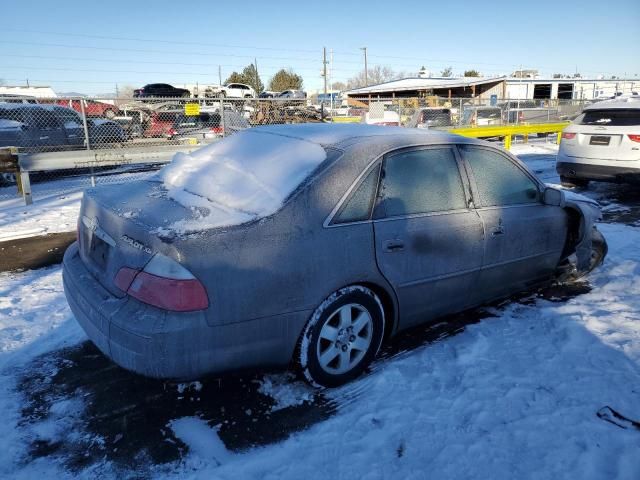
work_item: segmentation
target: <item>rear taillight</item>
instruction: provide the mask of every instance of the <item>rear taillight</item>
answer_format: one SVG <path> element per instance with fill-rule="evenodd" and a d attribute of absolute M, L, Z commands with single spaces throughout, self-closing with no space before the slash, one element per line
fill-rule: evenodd
<path fill-rule="evenodd" d="M 156 254 L 141 272 L 124 266 L 119 270 L 114 280 L 115 285 L 122 291 L 144 303 L 171 311 L 186 312 L 206 309 L 209 305 L 207 293 L 203 285 L 186 269 L 177 262 L 161 254 Z"/>
<path fill-rule="evenodd" d="M 628 137 L 631 141 L 640 143 L 640 135 L 633 134 L 629 134 Z"/>
<path fill-rule="evenodd" d="M 222 127 L 213 127 L 209 130 L 214 133 L 217 134 L 223 134 L 223 130 Z"/>
<path fill-rule="evenodd" d="M 561 137 L 564 139 L 569 140 L 575 138 L 576 134 L 576 133 L 567 132 L 563 132 Z"/>
<path fill-rule="evenodd" d="M 177 135 L 177 131 L 175 129 L 171 128 L 167 131 L 167 133 L 170 137 L 171 136 Z"/>

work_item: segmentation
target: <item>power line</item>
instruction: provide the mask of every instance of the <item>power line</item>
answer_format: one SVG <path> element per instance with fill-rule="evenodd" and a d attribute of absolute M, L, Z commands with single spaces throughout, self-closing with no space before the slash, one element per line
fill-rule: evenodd
<path fill-rule="evenodd" d="M 258 46 L 238 45 L 218 44 L 203 42 L 192 42 L 177 40 L 169 40 L 157 38 L 151 39 L 128 37 L 110 36 L 62 32 L 58 32 L 18 29 L 7 27 L 3 27 L 3 31 L 10 31 L 24 33 L 29 33 L 86 38 L 91 38 L 109 40 L 133 41 L 170 44 L 193 45 L 226 48 L 234 48 L 277 51 L 294 51 L 304 53 L 313 53 L 317 54 L 318 50 L 303 49 L 281 48 Z"/>
<path fill-rule="evenodd" d="M 200 56 L 215 57 L 221 56 L 239 58 L 247 58 L 252 59 L 255 55 L 241 55 L 222 53 L 206 53 L 182 51 L 139 49 L 116 47 L 107 47 L 83 45 L 64 44 L 37 42 L 31 42 L 8 40 L 2 40 L 6 44 L 13 44 L 34 46 L 41 47 L 72 48 L 94 50 L 139 53 L 152 53 L 165 55 L 170 54 L 187 55 L 185 54 L 195 53 Z M 317 59 L 306 57 L 273 57 L 267 56 L 262 58 L 267 58 L 271 60 L 292 60 L 314 62 L 318 62 Z"/>

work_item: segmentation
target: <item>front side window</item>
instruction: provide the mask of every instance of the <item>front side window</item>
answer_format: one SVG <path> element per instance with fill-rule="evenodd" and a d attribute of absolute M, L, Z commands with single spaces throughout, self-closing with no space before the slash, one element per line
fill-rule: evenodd
<path fill-rule="evenodd" d="M 466 145 L 461 145 L 460 149 L 465 160 L 470 167 L 476 182 L 477 190 L 475 201 L 477 207 L 497 206 L 523 204 L 537 202 L 539 197 L 538 185 L 509 159 L 498 152 L 482 148 Z"/>
<path fill-rule="evenodd" d="M 466 208 L 466 203 L 463 185 L 455 156 L 451 148 L 431 148 L 418 150 L 409 150 L 388 156 L 385 162 L 382 196 L 384 214 L 388 217 L 462 209 Z"/>

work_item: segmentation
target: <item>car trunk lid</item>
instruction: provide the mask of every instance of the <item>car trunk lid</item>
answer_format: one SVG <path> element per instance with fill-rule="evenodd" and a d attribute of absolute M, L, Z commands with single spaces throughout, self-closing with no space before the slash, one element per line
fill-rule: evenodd
<path fill-rule="evenodd" d="M 115 278 L 121 268 L 126 267 L 136 270 L 141 270 L 153 256 L 163 242 L 156 233 L 173 222 L 194 216 L 193 212 L 163 195 L 162 183 L 154 181 L 142 181 L 123 185 L 104 186 L 98 189 L 87 190 L 83 198 L 78 227 L 78 237 L 80 245 L 80 256 L 90 272 L 109 292 L 118 297 L 122 297 L 126 294 L 115 285 Z"/>

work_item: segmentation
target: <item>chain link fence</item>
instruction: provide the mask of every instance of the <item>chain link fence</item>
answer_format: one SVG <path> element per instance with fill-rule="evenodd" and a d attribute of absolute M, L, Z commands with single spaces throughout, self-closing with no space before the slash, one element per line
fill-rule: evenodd
<path fill-rule="evenodd" d="M 330 104 L 316 104 L 305 98 L 233 98 L 206 91 L 200 98 L 181 97 L 177 98 L 148 97 L 140 98 L 58 98 L 38 99 L 30 97 L 0 98 L 0 147 L 16 147 L 18 155 L 34 157 L 37 161 L 27 170 L 32 197 L 67 193 L 99 184 L 130 181 L 151 175 L 177 151 L 188 151 L 216 141 L 237 131 L 259 125 L 319 122 L 361 122 L 379 125 L 392 125 L 416 128 L 448 129 L 454 127 L 556 122 L 574 119 L 586 105 L 584 100 L 530 100 L 426 97 L 415 98 L 344 98 Z M 0 199 L 15 198 L 19 193 L 15 171 L 0 171 Z"/>

